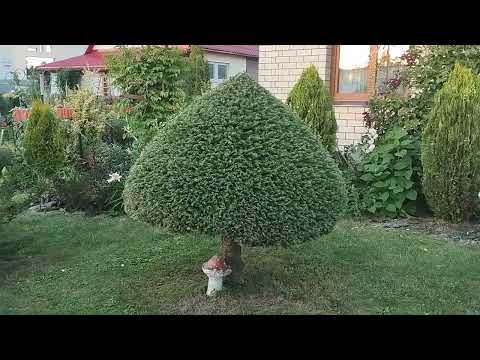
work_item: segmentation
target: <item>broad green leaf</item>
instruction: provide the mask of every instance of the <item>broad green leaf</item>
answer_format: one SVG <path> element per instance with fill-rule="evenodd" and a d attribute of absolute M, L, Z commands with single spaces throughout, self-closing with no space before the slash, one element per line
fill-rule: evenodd
<path fill-rule="evenodd" d="M 412 189 L 408 191 L 405 195 L 406 198 L 413 201 L 416 200 L 417 196 L 417 192 L 414 190 Z"/>
<path fill-rule="evenodd" d="M 374 176 L 372 174 L 368 173 L 365 174 L 360 177 L 360 179 L 366 182 L 372 181 L 374 178 Z"/>
<path fill-rule="evenodd" d="M 396 205 L 390 204 L 389 203 L 386 207 L 386 209 L 387 211 L 392 213 L 396 213 L 397 209 L 395 206 Z"/>

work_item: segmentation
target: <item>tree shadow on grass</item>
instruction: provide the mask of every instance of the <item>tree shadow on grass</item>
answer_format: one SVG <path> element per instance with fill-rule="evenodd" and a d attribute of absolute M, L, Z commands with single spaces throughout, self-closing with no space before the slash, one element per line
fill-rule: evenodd
<path fill-rule="evenodd" d="M 21 253 L 22 250 L 28 247 L 32 244 L 34 239 L 31 235 L 25 234 L 23 236 L 14 238 L 8 238 L 0 242 L 0 286 L 8 279 L 9 275 L 29 265 L 29 260 L 27 256 Z"/>

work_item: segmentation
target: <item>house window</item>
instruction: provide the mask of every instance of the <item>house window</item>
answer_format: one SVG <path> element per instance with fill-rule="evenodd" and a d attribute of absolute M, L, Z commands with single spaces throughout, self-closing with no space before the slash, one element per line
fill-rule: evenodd
<path fill-rule="evenodd" d="M 210 62 L 208 63 L 209 69 L 209 73 L 210 81 L 214 87 L 215 86 L 216 86 L 228 78 L 228 64 L 224 63 Z"/>
<path fill-rule="evenodd" d="M 368 101 L 369 96 L 374 93 L 374 87 L 377 46 L 369 45 L 339 45 L 332 48 L 331 88 L 334 101 L 338 102 L 345 101 L 358 101 L 363 102 Z"/>
<path fill-rule="evenodd" d="M 382 94 L 387 88 L 387 81 L 397 77 L 405 64 L 402 63 L 401 56 L 409 47 L 409 45 L 339 45 L 333 47 L 331 61 L 331 89 L 333 98 L 335 102 L 367 102 L 369 97 L 377 93 Z M 401 95 L 406 93 L 406 89 L 400 85 L 394 92 Z"/>

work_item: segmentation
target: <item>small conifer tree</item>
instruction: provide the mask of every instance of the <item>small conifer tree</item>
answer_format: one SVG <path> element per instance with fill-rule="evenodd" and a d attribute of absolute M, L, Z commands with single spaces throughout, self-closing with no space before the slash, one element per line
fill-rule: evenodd
<path fill-rule="evenodd" d="M 319 138 L 325 147 L 331 152 L 335 151 L 336 141 L 336 134 L 337 126 L 334 111 L 329 93 L 315 66 L 311 65 L 304 70 L 300 78 L 292 89 L 287 99 L 287 103 L 292 109 Z"/>
<path fill-rule="evenodd" d="M 422 139 L 423 188 L 427 201 L 435 215 L 450 221 L 457 222 L 470 220 L 479 207 L 480 175 L 480 79 L 468 68 L 456 63 L 447 81 L 434 97 L 433 106 Z"/>
<path fill-rule="evenodd" d="M 49 179 L 60 168 L 64 160 L 64 144 L 62 134 L 57 120 L 47 104 L 43 104 L 39 101 L 34 100 L 26 129 L 24 141 L 25 157 L 27 161 L 41 177 Z"/>

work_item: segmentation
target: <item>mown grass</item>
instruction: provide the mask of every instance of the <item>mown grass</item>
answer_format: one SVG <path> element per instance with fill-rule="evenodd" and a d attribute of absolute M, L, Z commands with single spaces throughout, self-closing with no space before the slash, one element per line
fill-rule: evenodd
<path fill-rule="evenodd" d="M 201 264 L 217 252 L 219 238 L 196 234 L 180 235 L 139 223 L 123 217 L 86 217 L 82 215 L 40 214 L 25 213 L 8 224 L 0 225 L 0 314 L 480 314 L 480 249 L 457 246 L 426 235 L 383 229 L 352 221 L 341 221 L 332 233 L 317 240 L 291 248 L 243 248 L 243 255 L 246 266 L 241 285 L 228 289 L 214 298 L 207 298 L 205 294 L 207 279 L 201 270 Z"/>

